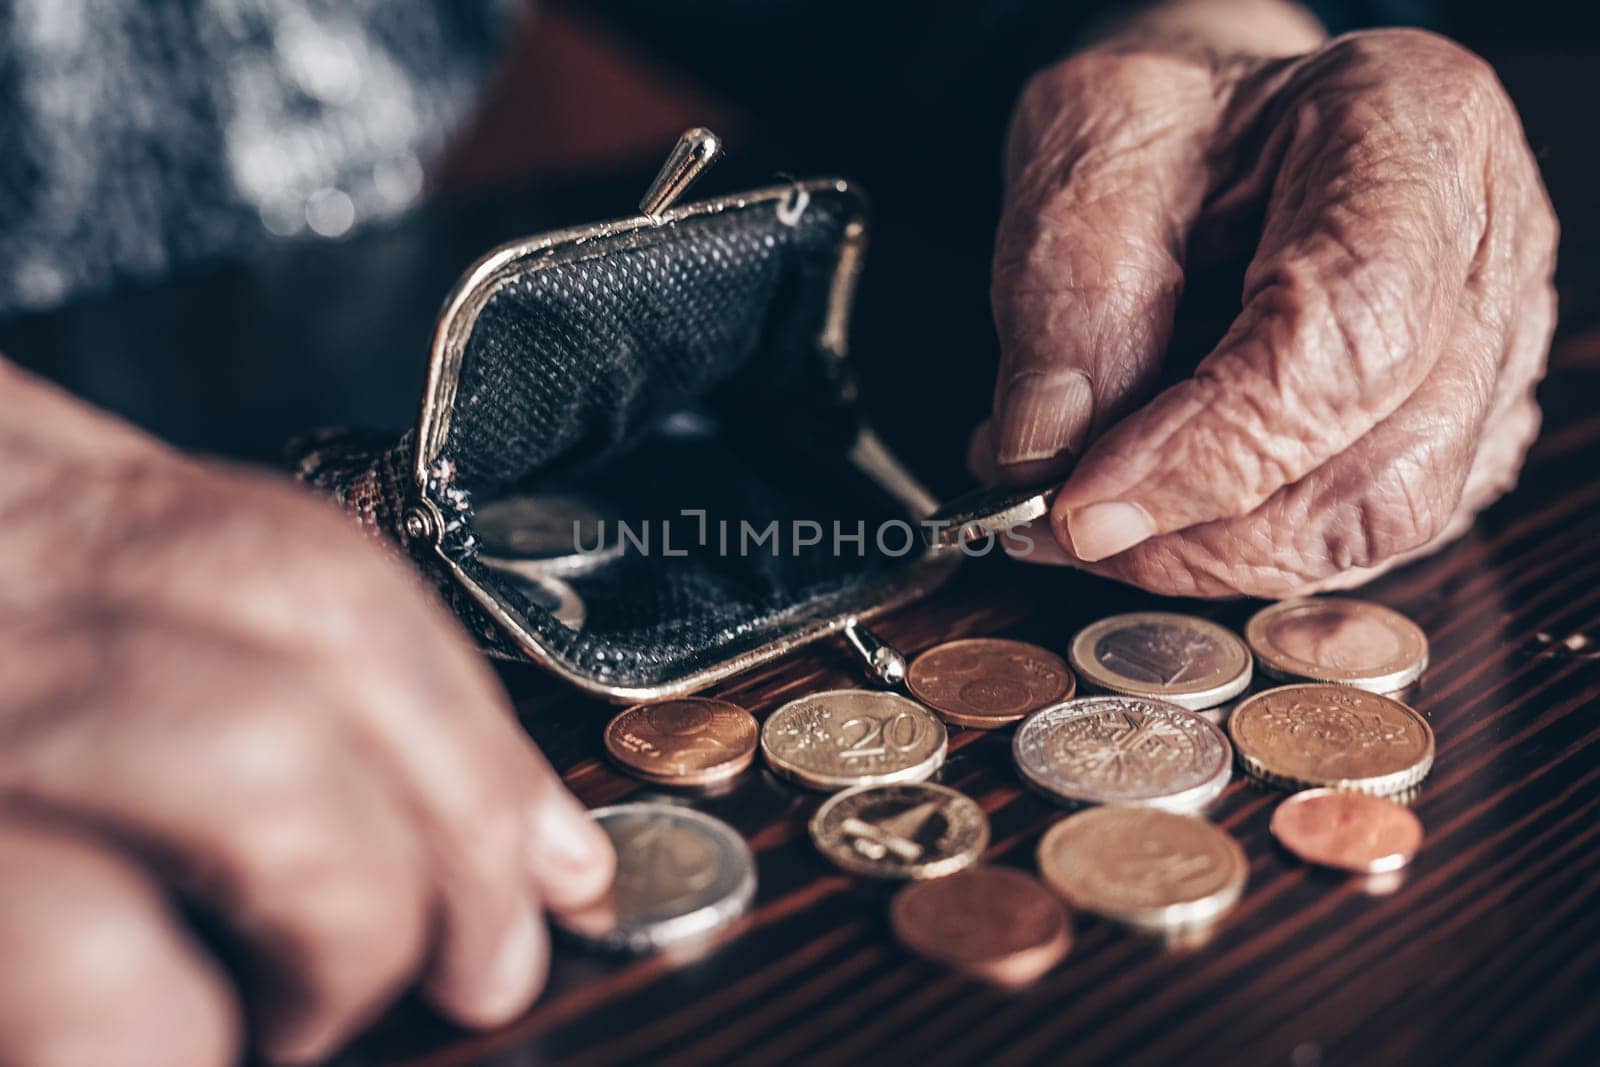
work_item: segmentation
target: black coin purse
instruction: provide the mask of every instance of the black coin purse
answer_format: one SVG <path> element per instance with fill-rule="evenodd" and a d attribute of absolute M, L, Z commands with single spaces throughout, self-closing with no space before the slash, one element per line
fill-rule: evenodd
<path fill-rule="evenodd" d="M 418 426 L 396 443 L 327 432 L 299 445 L 296 472 L 395 540 L 444 591 L 450 603 L 492 654 L 533 660 L 586 691 L 617 701 L 651 699 L 693 691 L 926 593 L 946 578 L 960 555 L 929 546 L 918 523 L 936 504 L 861 419 L 846 348 L 852 298 L 867 239 L 866 207 L 857 190 L 840 179 L 795 182 L 677 207 L 671 202 L 717 154 L 715 137 L 691 131 L 680 143 L 635 217 L 515 240 L 472 266 L 447 300 L 435 332 Z M 530 493 L 582 494 L 629 531 L 618 553 L 559 580 L 581 607 L 581 622 L 555 597 L 482 558 L 474 514 L 492 502 Z"/>

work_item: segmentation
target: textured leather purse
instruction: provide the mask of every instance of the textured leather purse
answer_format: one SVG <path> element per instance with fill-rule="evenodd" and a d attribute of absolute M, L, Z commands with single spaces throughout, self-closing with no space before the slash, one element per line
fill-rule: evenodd
<path fill-rule="evenodd" d="M 396 444 L 334 431 L 302 443 L 295 467 L 301 478 L 330 492 L 371 528 L 389 535 L 431 576 L 489 652 L 536 661 L 575 685 L 619 702 L 692 691 L 927 592 L 947 576 L 960 553 L 938 553 L 919 538 L 916 524 L 935 504 L 860 418 L 846 345 L 852 296 L 868 233 L 864 201 L 844 180 L 801 181 L 677 207 L 671 202 L 718 153 L 707 131 L 691 131 L 680 143 L 635 217 L 518 240 L 483 257 L 457 284 L 437 324 L 418 426 Z M 561 597 L 485 559 L 474 516 L 495 501 L 530 493 L 580 493 L 628 529 L 619 551 L 560 579 Z M 581 607 L 581 621 L 559 601 L 570 593 Z"/>

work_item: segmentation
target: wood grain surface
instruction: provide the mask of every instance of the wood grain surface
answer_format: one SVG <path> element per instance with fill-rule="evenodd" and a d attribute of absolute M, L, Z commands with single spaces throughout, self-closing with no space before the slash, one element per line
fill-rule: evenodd
<path fill-rule="evenodd" d="M 1542 392 L 1548 423 L 1519 486 L 1455 546 L 1367 588 L 1363 594 L 1404 611 L 1429 633 L 1433 661 L 1413 701 L 1437 731 L 1438 760 L 1415 805 L 1428 837 L 1400 887 L 1376 896 L 1359 881 L 1307 868 L 1273 844 L 1267 822 L 1279 797 L 1237 777 L 1209 814 L 1243 844 L 1252 865 L 1244 898 L 1207 945 L 1177 950 L 1079 914 L 1070 957 L 1033 988 L 998 992 L 911 957 L 889 937 L 886 891 L 837 872 L 812 850 L 804 824 L 820 799 L 756 771 L 729 795 L 690 801 L 736 826 L 756 851 L 761 889 L 752 911 L 703 959 L 607 959 L 558 942 L 548 992 L 527 1017 L 493 1034 L 463 1034 L 408 1003 L 345 1056 L 350 1063 L 403 1061 L 424 1064 L 815 1062 L 1219 1061 L 1295 1064 L 1584 1062 L 1600 1041 L 1600 553 L 1600 412 L 1600 331 L 1563 339 Z M 1063 652 L 1076 629 L 1111 612 L 1158 607 L 1193 611 L 1238 629 L 1258 603 L 1169 602 L 1070 572 L 978 560 L 942 595 L 882 620 L 879 631 L 910 654 L 942 640 L 975 635 L 1015 636 Z M 530 731 L 589 806 L 653 794 L 602 761 L 601 731 L 611 709 L 567 692 L 529 668 L 506 671 Z M 987 861 L 1031 870 L 1039 835 L 1064 813 L 1021 788 L 1009 756 L 1009 732 L 954 731 L 942 781 L 977 798 L 994 824 Z M 714 690 L 764 716 L 794 695 L 857 681 L 844 649 L 828 643 Z"/>

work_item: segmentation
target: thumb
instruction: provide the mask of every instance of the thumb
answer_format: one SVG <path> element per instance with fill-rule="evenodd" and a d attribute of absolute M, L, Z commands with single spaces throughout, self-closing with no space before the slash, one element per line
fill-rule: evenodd
<path fill-rule="evenodd" d="M 1150 387 L 1160 367 L 1182 287 L 1185 243 L 1207 190 L 1205 149 L 1219 109 L 1210 69 L 1168 56 L 1083 54 L 1035 78 L 1019 102 L 1008 149 L 1009 181 L 995 249 L 991 297 L 1001 351 L 991 430 L 996 474 L 1002 482 L 1031 483 L 1061 476 L 1090 438 Z"/>

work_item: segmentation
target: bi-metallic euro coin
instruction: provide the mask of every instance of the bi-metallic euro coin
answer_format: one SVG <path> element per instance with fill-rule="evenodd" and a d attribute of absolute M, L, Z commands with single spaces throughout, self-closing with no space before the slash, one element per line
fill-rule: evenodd
<path fill-rule="evenodd" d="M 1225 628 L 1207 620 L 1187 615 L 1163 612 L 1140 612 L 1114 616 L 1097 622 L 1080 631 L 1070 646 L 1071 663 L 1085 683 L 1110 692 L 1163 700 L 1196 712 L 1222 705 L 1248 688 L 1252 674 L 1252 658 L 1243 641 Z"/>
<path fill-rule="evenodd" d="M 615 878 L 608 898 L 579 914 L 562 916 L 562 926 L 578 937 L 608 949 L 641 952 L 705 940 L 743 913 L 756 893 L 755 869 L 750 849 L 732 828 L 715 818 L 684 807 L 667 804 L 637 803 L 597 809 L 591 815 L 611 840 L 617 859 Z"/>

